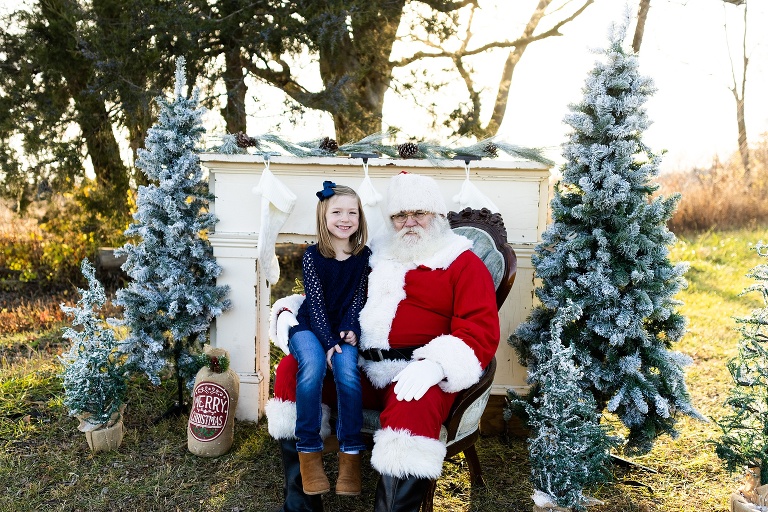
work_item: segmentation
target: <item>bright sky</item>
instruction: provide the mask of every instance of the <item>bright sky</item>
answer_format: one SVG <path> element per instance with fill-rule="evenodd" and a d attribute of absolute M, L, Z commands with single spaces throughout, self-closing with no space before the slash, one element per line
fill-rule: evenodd
<path fill-rule="evenodd" d="M 720 0 L 652 0 L 640 54 L 640 71 L 653 79 L 658 90 L 646 105 L 652 124 L 643 139 L 654 151 L 667 150 L 662 165 L 664 171 L 711 164 L 714 154 L 727 159 L 737 148 L 737 134 L 735 101 L 730 89 L 733 82 L 728 51 L 729 44 L 733 55 L 737 81 L 741 78 L 743 8 L 725 4 Z M 606 47 L 609 23 L 621 20 L 625 2 L 617 0 L 598 0 L 581 18 L 563 31 L 566 37 L 531 45 L 522 59 L 513 81 L 512 98 L 502 130 L 505 139 L 525 145 L 550 146 L 565 143 L 567 127 L 560 122 L 567 112 L 567 103 L 579 101 L 585 79 L 598 56 L 589 52 L 589 48 Z M 747 130 L 750 142 L 754 144 L 768 129 L 768 33 L 768 1 L 750 1 L 748 15 L 747 50 L 749 58 L 746 95 Z M 630 0 L 633 12 L 638 8 L 639 0 Z M 727 42 L 724 27 L 726 20 L 730 31 Z M 634 32 L 634 22 L 628 34 L 628 45 Z"/>

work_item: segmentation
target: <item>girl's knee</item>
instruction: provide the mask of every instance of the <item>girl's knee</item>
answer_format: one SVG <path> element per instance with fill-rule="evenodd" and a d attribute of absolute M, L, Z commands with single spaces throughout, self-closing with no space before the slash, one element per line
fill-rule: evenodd
<path fill-rule="evenodd" d="M 303 376 L 306 378 L 316 382 L 321 382 L 325 378 L 326 372 L 326 368 L 325 364 L 307 364 L 302 370 Z"/>
<path fill-rule="evenodd" d="M 352 381 L 356 382 L 357 387 L 360 387 L 360 371 L 356 361 L 352 362 L 341 358 L 333 360 L 333 368 L 334 376 L 336 381 Z"/>

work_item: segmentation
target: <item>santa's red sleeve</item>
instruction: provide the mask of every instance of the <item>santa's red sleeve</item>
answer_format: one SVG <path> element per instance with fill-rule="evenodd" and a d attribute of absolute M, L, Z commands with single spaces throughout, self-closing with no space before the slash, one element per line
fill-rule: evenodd
<path fill-rule="evenodd" d="M 414 351 L 412 359 L 429 359 L 441 365 L 445 374 L 445 379 L 439 385 L 445 392 L 457 392 L 475 384 L 480 378 L 483 371 L 495 354 L 498 347 L 500 335 L 499 319 L 495 296 L 495 290 L 491 276 L 483 262 L 472 251 L 465 251 L 453 262 L 449 268 L 454 280 L 453 306 L 450 333 L 438 336 L 424 346 Z"/>

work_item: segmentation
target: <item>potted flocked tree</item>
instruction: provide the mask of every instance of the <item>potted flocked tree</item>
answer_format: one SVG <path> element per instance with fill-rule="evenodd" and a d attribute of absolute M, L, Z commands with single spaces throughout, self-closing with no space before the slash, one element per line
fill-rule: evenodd
<path fill-rule="evenodd" d="M 98 314 L 107 302 L 104 288 L 95 276 L 95 269 L 85 258 L 81 264 L 81 270 L 88 283 L 88 290 L 78 289 L 81 297 L 74 307 L 61 304 L 61 309 L 72 318 L 72 326 L 64 329 L 63 337 L 72 341 L 71 349 L 60 357 L 63 368 L 61 376 L 65 393 L 64 402 L 70 414 L 80 420 L 78 429 L 85 433 L 90 448 L 95 452 L 113 450 L 121 445 L 123 434 L 123 423 L 122 418 L 125 407 L 128 370 L 125 364 L 125 356 L 115 332 Z"/>

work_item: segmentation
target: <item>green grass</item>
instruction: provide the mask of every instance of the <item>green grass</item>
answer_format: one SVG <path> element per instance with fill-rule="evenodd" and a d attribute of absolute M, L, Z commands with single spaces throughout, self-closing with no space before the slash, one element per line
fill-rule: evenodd
<path fill-rule="evenodd" d="M 77 421 L 64 410 L 56 354 L 67 348 L 54 330 L 0 336 L 0 512 L 48 510 L 73 511 L 131 510 L 146 511 L 272 511 L 282 500 L 282 472 L 277 444 L 269 437 L 265 424 L 236 423 L 234 448 L 221 458 L 207 459 L 194 456 L 186 448 L 186 417 L 159 420 L 160 415 L 174 403 L 175 383 L 169 380 L 157 389 L 141 378 L 131 383 L 124 441 L 118 452 L 91 454 L 82 433 L 76 431 Z M 694 358 L 687 380 L 694 405 L 708 418 L 719 418 L 731 383 L 724 363 L 736 355 L 738 337 L 733 316 L 747 316 L 752 308 L 761 307 L 757 294 L 738 296 L 751 281 L 745 273 L 762 261 L 751 248 L 763 236 L 763 232 L 733 231 L 682 237 L 672 251 L 672 260 L 689 262 L 688 288 L 680 294 L 682 312 L 689 320 L 689 331 L 676 348 Z M 661 438 L 651 453 L 631 460 L 657 472 L 647 471 L 638 466 L 614 468 L 614 481 L 589 493 L 605 503 L 590 508 L 591 512 L 647 511 L 702 512 L 728 509 L 728 496 L 738 485 L 738 475 L 727 475 L 711 444 L 719 435 L 717 425 L 680 417 L 678 439 Z M 436 511 L 483 512 L 527 511 L 532 508 L 525 439 L 508 436 L 481 437 L 478 446 L 487 484 L 486 488 L 469 488 L 467 464 L 461 458 L 445 464 L 435 501 Z M 327 495 L 324 499 L 328 512 L 371 511 L 376 475 L 366 462 L 363 496 L 355 498 Z M 335 456 L 328 454 L 325 461 L 331 480 L 335 475 Z"/>

